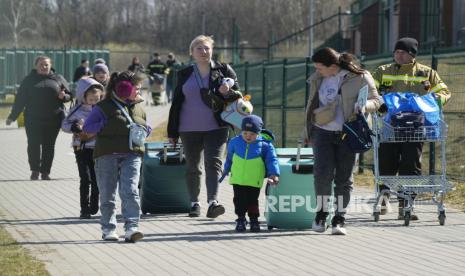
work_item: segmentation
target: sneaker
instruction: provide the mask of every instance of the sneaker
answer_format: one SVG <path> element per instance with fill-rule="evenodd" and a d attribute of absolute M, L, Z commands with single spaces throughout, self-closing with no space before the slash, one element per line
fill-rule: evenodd
<path fill-rule="evenodd" d="M 215 218 L 225 213 L 225 209 L 222 205 L 218 204 L 211 204 L 208 209 L 206 216 L 206 217 L 211 218 Z"/>
<path fill-rule="evenodd" d="M 131 228 L 125 232 L 125 242 L 129 242 L 134 243 L 139 240 L 140 240 L 144 237 L 143 233 L 138 230 L 138 228 L 134 227 L 132 228 Z"/>
<path fill-rule="evenodd" d="M 81 213 L 79 217 L 81 219 L 91 219 L 91 214 Z"/>
<path fill-rule="evenodd" d="M 318 223 L 315 219 L 312 224 L 312 230 L 316 232 L 322 233 L 326 231 L 327 227 L 326 225 L 326 221 L 324 220 L 319 220 Z"/>
<path fill-rule="evenodd" d="M 102 239 L 106 241 L 117 241 L 119 240 L 119 236 L 117 234 L 115 230 L 104 230 L 102 233 Z"/>
<path fill-rule="evenodd" d="M 30 180 L 38 180 L 39 178 L 39 174 L 41 174 L 37 171 L 32 171 L 30 178 Z"/>
<path fill-rule="evenodd" d="M 236 226 L 235 230 L 238 232 L 245 232 L 246 230 L 247 220 L 244 218 L 238 218 L 236 221 Z"/>
<path fill-rule="evenodd" d="M 340 214 L 337 214 L 333 217 L 332 222 L 332 235 L 346 235 L 347 232 L 345 228 L 344 227 L 345 220 L 344 216 Z"/>
<path fill-rule="evenodd" d="M 258 220 L 259 219 L 251 219 L 250 222 L 250 232 L 260 232 L 261 228 L 260 230 L 260 224 Z"/>
<path fill-rule="evenodd" d="M 41 179 L 44 180 L 51 180 L 50 176 L 48 175 L 50 174 L 42 173 L 41 175 Z"/>
<path fill-rule="evenodd" d="M 195 203 L 191 208 L 190 212 L 189 213 L 189 217 L 199 217 L 200 215 L 200 205 L 197 203 Z"/>
<path fill-rule="evenodd" d="M 389 200 L 390 199 L 390 195 L 388 193 L 386 196 L 385 194 L 382 198 L 381 206 L 380 215 L 385 215 L 391 211 L 391 208 Z"/>
<path fill-rule="evenodd" d="M 333 226 L 332 227 L 332 235 L 346 235 L 347 233 L 346 229 L 343 226 L 343 224 L 337 224 Z"/>

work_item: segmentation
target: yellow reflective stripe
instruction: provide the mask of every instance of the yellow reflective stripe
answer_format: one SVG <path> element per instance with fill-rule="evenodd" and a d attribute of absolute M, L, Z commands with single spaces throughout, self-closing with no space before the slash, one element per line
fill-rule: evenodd
<path fill-rule="evenodd" d="M 387 81 L 402 81 L 417 82 L 421 82 L 426 81 L 429 79 L 426 77 L 420 77 L 405 75 L 383 75 L 382 77 L 382 81 L 386 80 Z"/>
<path fill-rule="evenodd" d="M 431 92 L 437 92 L 443 89 L 447 89 L 447 87 L 444 83 L 440 83 L 438 84 L 429 90 Z"/>

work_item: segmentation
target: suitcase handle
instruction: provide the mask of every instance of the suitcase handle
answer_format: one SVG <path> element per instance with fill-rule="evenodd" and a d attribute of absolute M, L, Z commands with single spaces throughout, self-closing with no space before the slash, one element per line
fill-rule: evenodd
<path fill-rule="evenodd" d="M 184 156 L 184 152 L 182 144 L 178 144 L 174 147 L 169 143 L 165 143 L 163 149 L 163 163 L 166 164 L 168 163 L 168 152 L 174 152 L 178 150 L 179 150 L 179 163 L 181 164 L 183 163 L 185 159 Z"/>

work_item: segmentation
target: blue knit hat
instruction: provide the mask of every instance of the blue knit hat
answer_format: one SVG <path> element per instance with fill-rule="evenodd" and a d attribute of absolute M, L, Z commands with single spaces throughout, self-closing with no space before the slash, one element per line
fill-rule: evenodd
<path fill-rule="evenodd" d="M 259 116 L 253 115 L 249 115 L 245 117 L 244 117 L 242 121 L 241 129 L 244 131 L 250 131 L 259 134 L 261 131 L 263 126 L 263 122 L 261 118 Z"/>

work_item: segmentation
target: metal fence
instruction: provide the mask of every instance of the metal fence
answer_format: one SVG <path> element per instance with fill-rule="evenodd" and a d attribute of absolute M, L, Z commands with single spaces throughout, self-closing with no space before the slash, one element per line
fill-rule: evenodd
<path fill-rule="evenodd" d="M 24 77 L 34 68 L 34 61 L 37 56 L 41 55 L 45 55 L 50 57 L 52 61 L 52 66 L 56 72 L 63 75 L 68 81 L 72 81 L 73 77 L 74 71 L 80 64 L 82 59 L 88 59 L 91 63 L 97 58 L 103 58 L 108 64 L 110 60 L 110 52 L 106 50 L 80 49 L 0 49 L 0 95 L 11 94 L 15 93 Z"/>
<path fill-rule="evenodd" d="M 273 131 L 276 137 L 275 145 L 281 147 L 295 147 L 303 130 L 304 122 L 304 111 L 308 96 L 308 88 L 306 80 L 314 70 L 310 60 L 301 58 L 292 60 L 286 59 L 279 61 L 235 65 L 234 69 L 237 74 L 242 91 L 252 96 L 251 100 L 254 106 L 254 113 L 263 117 L 265 127 Z M 419 56 L 417 60 L 421 63 L 431 65 L 436 58 L 438 73 L 448 86 L 452 94 L 452 98 L 444 108 L 445 119 L 449 126 L 447 145 L 448 177 L 460 179 L 465 179 L 465 120 L 465 53 L 460 53 L 436 55 L 434 59 L 430 56 Z M 374 60 L 365 60 L 364 65 L 368 70 L 373 71 L 379 65 L 392 62 L 392 57 L 387 57 Z M 429 150 L 425 149 L 426 164 L 429 154 Z M 371 153 L 367 153 L 367 162 L 369 165 Z M 434 162 L 430 164 L 434 167 Z"/>

